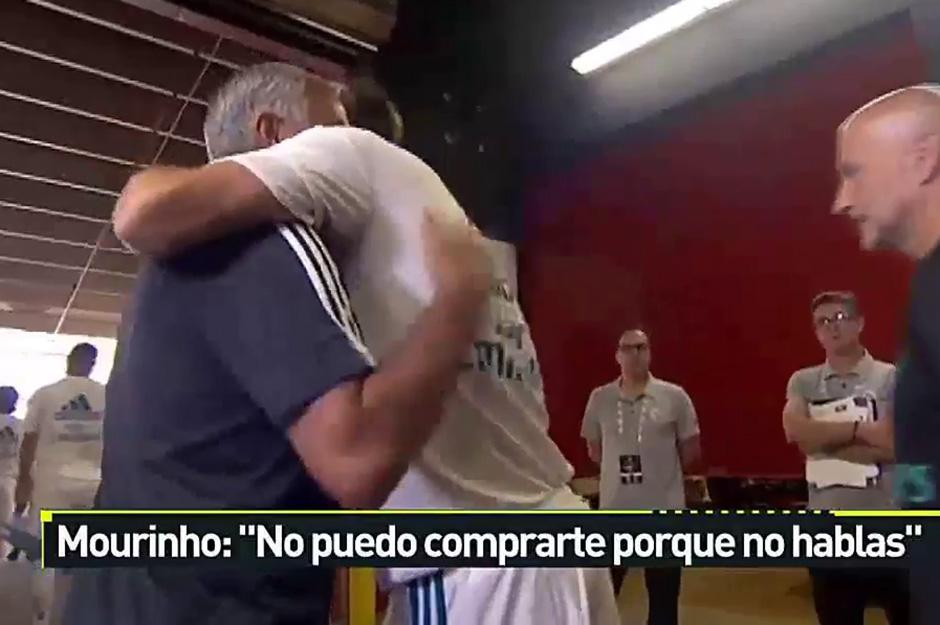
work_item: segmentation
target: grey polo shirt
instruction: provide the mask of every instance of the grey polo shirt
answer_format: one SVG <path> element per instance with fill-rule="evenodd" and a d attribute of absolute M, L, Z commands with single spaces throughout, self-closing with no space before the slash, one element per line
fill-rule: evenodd
<path fill-rule="evenodd" d="M 868 353 L 849 373 L 842 375 L 835 372 L 828 363 L 799 370 L 791 376 L 787 389 L 787 399 L 798 398 L 808 403 L 839 399 L 854 395 L 870 393 L 875 396 L 878 414 L 882 415 L 893 410 L 895 379 L 895 366 L 875 359 Z M 891 467 L 882 466 L 881 476 L 875 483 L 867 488 L 858 488 L 833 486 L 820 490 L 809 484 L 808 507 L 812 509 L 882 509 L 894 507 L 891 492 Z"/>
<path fill-rule="evenodd" d="M 595 389 L 589 398 L 582 424 L 582 436 L 586 441 L 600 442 L 602 447 L 600 498 L 600 507 L 607 509 L 680 509 L 686 506 L 683 476 L 678 444 L 700 433 L 693 403 L 686 392 L 677 385 L 651 377 L 643 394 L 634 400 L 622 396 L 618 380 Z"/>

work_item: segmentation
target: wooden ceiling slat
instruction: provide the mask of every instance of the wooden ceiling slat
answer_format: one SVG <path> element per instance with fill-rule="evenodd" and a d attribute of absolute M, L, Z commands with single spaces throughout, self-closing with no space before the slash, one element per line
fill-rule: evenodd
<path fill-rule="evenodd" d="M 135 279 L 90 271 L 84 278 L 81 289 L 88 289 L 94 291 L 100 291 L 110 293 L 123 294 L 130 293 L 134 285 Z"/>
<path fill-rule="evenodd" d="M 239 43 L 229 39 L 224 39 L 221 43 L 216 56 L 238 64 L 242 66 L 247 66 L 274 61 L 281 60 L 272 56 L 245 46 Z"/>
<path fill-rule="evenodd" d="M 0 310 L 0 326 L 28 331 L 50 333 L 55 330 L 57 319 L 51 315 L 36 313 L 19 313 Z"/>
<path fill-rule="evenodd" d="M 28 312 L 29 313 L 0 311 L 0 326 L 13 328 L 36 332 L 54 333 L 60 315 L 56 313 Z M 77 315 L 69 314 L 59 333 L 67 335 L 94 336 L 110 338 L 116 338 L 119 324 L 119 320 L 109 321 L 100 321 L 89 319 L 84 319 Z"/>
<path fill-rule="evenodd" d="M 79 243 L 94 244 L 102 225 L 87 221 L 55 216 L 31 211 L 12 208 L 0 205 L 0 230 L 46 237 Z"/>
<path fill-rule="evenodd" d="M 183 102 L 179 99 L 146 90 L 7 50 L 0 49 L 0 89 L 28 96 L 57 105 L 71 108 L 165 132 L 169 130 Z M 181 121 L 175 134 L 202 141 L 203 106 L 192 104 L 186 108 L 191 110 Z"/>
<path fill-rule="evenodd" d="M 139 257 L 128 253 L 115 251 L 99 250 L 96 254 L 91 267 L 95 269 L 113 272 L 119 272 L 133 275 L 137 273 L 139 266 Z"/>
<path fill-rule="evenodd" d="M 20 0 L 15 10 L 6 10 L 0 23 L 0 39 L 14 45 L 158 87 L 179 94 L 187 94 L 204 63 L 198 57 L 173 50 L 94 24 L 76 19 Z"/>
<path fill-rule="evenodd" d="M 102 219 L 110 219 L 113 209 L 115 198 L 104 195 L 0 174 L 0 200 L 57 211 L 61 213 L 81 215 Z"/>
<path fill-rule="evenodd" d="M 327 25 L 373 44 L 380 44 L 388 41 L 395 23 L 395 8 L 384 2 L 379 6 L 359 0 L 317 0 L 313 2 L 309 0 L 254 0 L 255 4 L 266 5 L 284 11 L 297 14 L 319 23 Z"/>
<path fill-rule="evenodd" d="M 205 107 L 190 103 L 184 108 L 173 134 L 184 137 L 195 139 L 201 142 L 204 140 L 203 126 L 206 113 Z M 167 121 L 167 130 L 174 121 L 179 111 L 179 108 L 174 109 L 172 118 Z"/>
<path fill-rule="evenodd" d="M 101 244 L 102 249 L 109 249 L 122 250 L 126 249 L 124 245 L 117 237 L 114 233 L 112 228 L 108 230 Z"/>
<path fill-rule="evenodd" d="M 202 100 L 209 101 L 215 94 L 218 90 L 229 78 L 234 73 L 228 68 L 213 64 L 208 67 L 200 82 L 194 95 Z"/>
<path fill-rule="evenodd" d="M 82 156 L 0 138 L 0 169 L 10 170 L 47 178 L 111 191 L 116 193 L 120 191 L 132 171 L 129 167 Z"/>
<path fill-rule="evenodd" d="M 207 157 L 205 149 L 201 147 L 176 141 L 171 141 L 167 145 L 162 154 L 158 164 L 180 166 L 198 166 L 206 163 Z"/>
<path fill-rule="evenodd" d="M 120 296 L 101 294 L 87 291 L 83 287 L 76 296 L 73 305 L 76 309 L 99 311 L 111 313 L 121 314 L 126 306 L 127 296 Z"/>
<path fill-rule="evenodd" d="M 63 285 L 70 288 L 77 282 L 80 272 L 76 270 L 43 266 L 0 259 L 0 275 L 7 279 L 58 285 Z"/>
<path fill-rule="evenodd" d="M 114 23 L 121 26 L 150 35 L 193 50 L 206 51 L 211 49 L 215 41 L 214 36 L 186 25 L 180 22 L 165 18 L 155 13 L 138 8 L 122 2 L 94 0 L 52 0 L 55 4 Z"/>
<path fill-rule="evenodd" d="M 0 280 L 0 301 L 17 310 L 22 310 L 26 308 L 39 309 L 51 307 L 65 307 L 72 289 L 57 285 L 47 285 L 29 282 Z"/>
<path fill-rule="evenodd" d="M 140 163 L 148 161 L 156 151 L 162 139 L 160 135 L 140 131 L 30 104 L 13 99 L 0 97 L 0 131 L 59 145 Z"/>
<path fill-rule="evenodd" d="M 100 322 L 76 318 L 75 315 L 69 314 L 62 326 L 60 333 L 68 335 L 95 336 L 110 338 L 116 338 L 119 326 L 119 320 L 112 322 Z"/>
<path fill-rule="evenodd" d="M 11 258 L 50 263 L 72 267 L 82 269 L 88 261 L 92 248 L 71 245 L 46 241 L 34 240 L 4 235 L 0 235 L 0 256 Z M 116 272 L 128 274 L 127 279 L 132 279 L 138 268 L 138 257 L 128 253 L 104 250 L 99 250 L 95 255 L 91 267 L 91 271 Z"/>
<path fill-rule="evenodd" d="M 47 262 L 79 268 L 83 267 L 87 261 L 92 250 L 88 248 L 59 243 L 54 243 L 0 235 L 0 256 L 17 258 L 27 260 Z"/>

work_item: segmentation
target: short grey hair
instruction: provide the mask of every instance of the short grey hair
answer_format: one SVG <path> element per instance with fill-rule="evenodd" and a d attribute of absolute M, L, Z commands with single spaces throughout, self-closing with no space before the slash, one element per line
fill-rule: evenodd
<path fill-rule="evenodd" d="M 269 112 L 302 124 L 307 118 L 306 105 L 307 86 L 312 77 L 306 70 L 286 63 L 271 62 L 249 67 L 235 74 L 219 89 L 210 102 L 204 125 L 204 135 L 209 161 L 259 148 L 255 128 L 257 117 L 260 113 Z"/>

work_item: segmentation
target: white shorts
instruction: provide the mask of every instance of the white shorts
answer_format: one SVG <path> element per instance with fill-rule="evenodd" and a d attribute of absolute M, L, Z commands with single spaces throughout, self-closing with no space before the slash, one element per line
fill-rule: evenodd
<path fill-rule="evenodd" d="M 439 572 L 395 588 L 390 596 L 384 625 L 620 625 L 609 569 L 580 569 L 534 568 L 530 569 L 460 569 Z"/>

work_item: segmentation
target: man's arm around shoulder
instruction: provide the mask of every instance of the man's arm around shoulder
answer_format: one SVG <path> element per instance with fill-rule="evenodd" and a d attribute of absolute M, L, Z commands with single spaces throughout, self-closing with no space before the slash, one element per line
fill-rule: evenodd
<path fill-rule="evenodd" d="M 117 203 L 113 217 L 115 234 L 138 252 L 156 256 L 166 256 L 213 237 L 266 222 L 290 220 L 290 214 L 274 197 L 263 183 L 248 170 L 237 163 L 225 161 L 197 168 L 151 167 L 133 176 L 126 185 Z"/>

